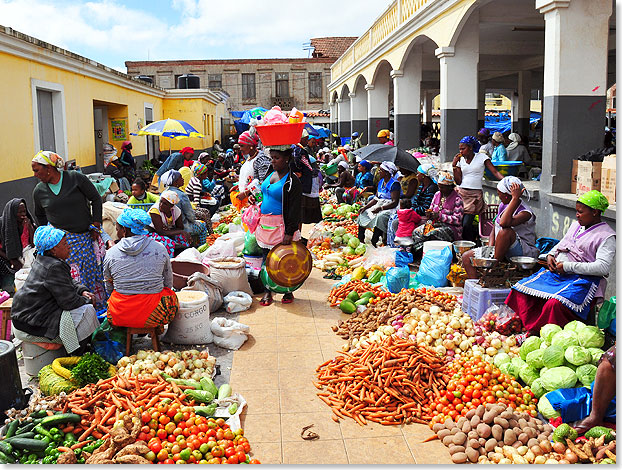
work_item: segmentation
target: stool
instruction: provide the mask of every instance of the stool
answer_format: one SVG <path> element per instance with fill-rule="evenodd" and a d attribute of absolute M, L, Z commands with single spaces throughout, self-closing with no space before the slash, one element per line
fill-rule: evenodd
<path fill-rule="evenodd" d="M 158 327 L 146 328 L 135 328 L 127 327 L 126 348 L 126 356 L 130 356 L 131 347 L 133 334 L 147 334 L 151 336 L 152 342 L 152 346 L 154 351 L 159 351 L 160 347 L 158 335 L 156 331 Z"/>
<path fill-rule="evenodd" d="M 8 323 L 11 319 L 11 311 L 13 298 L 9 298 L 0 305 L 0 312 L 2 316 L 2 321 L 0 333 L 0 339 L 4 340 L 6 338 L 8 327 Z"/>

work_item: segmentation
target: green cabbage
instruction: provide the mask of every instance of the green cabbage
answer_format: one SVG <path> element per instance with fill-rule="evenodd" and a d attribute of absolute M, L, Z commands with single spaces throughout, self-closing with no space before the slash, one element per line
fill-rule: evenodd
<path fill-rule="evenodd" d="M 493 361 L 494 365 L 499 368 L 503 364 L 511 362 L 511 358 L 507 353 L 503 352 L 502 352 L 495 355 Z"/>
<path fill-rule="evenodd" d="M 588 350 L 590 352 L 592 359 L 591 363 L 594 365 L 598 365 L 598 362 L 605 351 L 601 350 L 603 349 L 589 347 Z"/>
<path fill-rule="evenodd" d="M 519 377 L 519 374 L 522 367 L 526 365 L 526 362 L 524 361 L 519 357 L 513 357 L 508 368 L 509 375 L 510 375 L 516 378 Z"/>
<path fill-rule="evenodd" d="M 560 412 L 554 409 L 545 395 L 539 399 L 538 406 L 538 410 L 545 418 L 549 419 L 553 419 L 561 416 Z"/>
<path fill-rule="evenodd" d="M 586 326 L 578 332 L 578 339 L 580 345 L 586 348 L 600 348 L 604 345 L 605 339 L 604 332 L 595 326 Z"/>
<path fill-rule="evenodd" d="M 573 331 L 566 330 L 562 330 L 562 331 L 554 335 L 552 341 L 551 345 L 557 345 L 561 346 L 564 350 L 571 346 L 578 346 L 579 344 L 577 334 Z"/>
<path fill-rule="evenodd" d="M 519 372 L 520 377 L 527 385 L 531 385 L 535 380 L 539 378 L 538 371 L 534 368 L 527 364 L 521 368 Z"/>
<path fill-rule="evenodd" d="M 540 369 L 539 374 L 540 372 L 540 376 L 546 371 L 550 369 L 547 367 L 542 367 L 544 368 Z"/>
<path fill-rule="evenodd" d="M 540 336 L 544 342 L 550 345 L 553 336 L 563 330 L 559 325 L 553 324 L 546 324 L 541 328 L 540 332 Z"/>
<path fill-rule="evenodd" d="M 332 238 L 332 242 L 336 245 L 340 245 L 344 242 L 343 241 L 341 236 L 335 236 Z"/>
<path fill-rule="evenodd" d="M 346 229 L 343 227 L 336 227 L 333 233 L 336 236 L 341 236 L 343 237 L 346 233 Z"/>
<path fill-rule="evenodd" d="M 586 349 L 580 346 L 570 346 L 565 352 L 565 359 L 570 363 L 576 366 L 581 366 L 581 365 L 590 363 L 592 358 L 590 352 Z"/>
<path fill-rule="evenodd" d="M 543 386 L 540 378 L 536 378 L 530 385 L 530 387 L 536 398 L 540 399 L 539 398 L 546 393 L 546 389 Z"/>
<path fill-rule="evenodd" d="M 520 347 L 520 359 L 525 360 L 528 353 L 534 351 L 540 347 L 542 341 L 540 337 L 536 336 L 531 336 L 526 339 Z"/>
<path fill-rule="evenodd" d="M 552 368 L 557 367 L 562 365 L 564 361 L 564 350 L 561 346 L 553 345 L 544 350 L 542 358 L 543 366 L 548 368 Z"/>
<path fill-rule="evenodd" d="M 585 386 L 590 386 L 594 380 L 597 372 L 597 367 L 591 364 L 586 364 L 578 367 L 575 372 L 579 381 Z"/>
<path fill-rule="evenodd" d="M 322 208 L 321 210 L 323 215 L 326 216 L 332 214 L 334 211 L 334 209 L 332 205 L 330 204 L 325 204 Z"/>
<path fill-rule="evenodd" d="M 581 330 L 587 325 L 581 321 L 575 320 L 568 323 L 564 326 L 564 330 L 567 331 L 573 331 L 577 333 Z"/>
<path fill-rule="evenodd" d="M 549 391 L 567 388 L 573 388 L 577 381 L 577 377 L 574 371 L 568 367 L 560 366 L 548 370 L 540 376 L 542 385 Z"/>
<path fill-rule="evenodd" d="M 540 369 L 543 367 L 543 363 L 542 358 L 543 358 L 544 350 L 542 349 L 537 349 L 527 354 L 526 360 L 527 364 L 536 369 Z"/>
<path fill-rule="evenodd" d="M 511 362 L 507 362 L 500 364 L 498 367 L 501 373 L 505 374 L 506 375 L 511 375 L 509 370 L 511 365 Z"/>

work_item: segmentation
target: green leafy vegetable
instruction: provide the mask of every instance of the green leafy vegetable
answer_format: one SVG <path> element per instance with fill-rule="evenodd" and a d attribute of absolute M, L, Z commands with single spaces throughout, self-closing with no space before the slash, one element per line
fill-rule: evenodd
<path fill-rule="evenodd" d="M 540 348 L 542 340 L 537 336 L 531 336 L 526 339 L 523 343 L 520 348 L 520 357 L 523 361 L 526 360 L 527 354 L 531 352 Z"/>
<path fill-rule="evenodd" d="M 581 366 L 581 365 L 590 363 L 592 358 L 590 352 L 586 349 L 580 346 L 571 346 L 565 350 L 565 359 L 570 363 L 576 366 Z"/>
<path fill-rule="evenodd" d="M 76 365 L 71 370 L 72 377 L 79 385 L 81 387 L 87 384 L 98 382 L 101 379 L 110 378 L 109 371 L 110 364 L 97 354 L 93 353 L 85 353 Z"/>
<path fill-rule="evenodd" d="M 543 353 L 542 360 L 544 366 L 548 368 L 552 368 L 557 367 L 562 365 L 564 361 L 564 350 L 561 346 L 553 345 L 545 349 Z"/>
<path fill-rule="evenodd" d="M 577 377 L 574 371 L 568 367 L 560 366 L 548 370 L 540 376 L 542 385 L 549 391 L 551 391 L 566 388 L 573 388 L 577 381 Z"/>
<path fill-rule="evenodd" d="M 544 342 L 550 345 L 553 336 L 563 330 L 559 325 L 553 324 L 546 324 L 541 328 L 540 332 L 540 336 Z"/>
<path fill-rule="evenodd" d="M 600 348 L 604 345 L 605 339 L 604 332 L 595 326 L 586 326 L 577 333 L 580 345 L 586 348 Z"/>
<path fill-rule="evenodd" d="M 554 335 L 551 344 L 561 346 L 564 350 L 571 346 L 578 346 L 579 344 L 577 335 L 574 331 L 566 330 L 562 330 L 562 331 Z"/>
<path fill-rule="evenodd" d="M 535 369 L 541 369 L 543 366 L 543 362 L 542 357 L 543 359 L 544 349 L 537 349 L 527 354 L 526 360 L 527 364 Z"/>
<path fill-rule="evenodd" d="M 575 372 L 579 381 L 585 386 L 590 386 L 594 380 L 597 372 L 597 367 L 591 364 L 585 364 L 578 367 Z"/>

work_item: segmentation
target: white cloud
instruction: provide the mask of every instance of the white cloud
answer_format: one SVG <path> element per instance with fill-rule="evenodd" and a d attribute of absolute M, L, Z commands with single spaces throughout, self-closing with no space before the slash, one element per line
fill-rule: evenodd
<path fill-rule="evenodd" d="M 389 2 L 373 0 L 315 0 L 311 3 L 280 0 L 171 0 L 169 6 L 162 2 L 128 2 L 124 4 L 117 0 L 93 0 L 82 4 L 68 0 L 0 0 L 0 24 L 122 70 L 124 60 L 159 60 L 215 58 L 305 57 L 307 53 L 301 47 L 313 37 L 334 36 L 358 36 L 366 30 Z"/>

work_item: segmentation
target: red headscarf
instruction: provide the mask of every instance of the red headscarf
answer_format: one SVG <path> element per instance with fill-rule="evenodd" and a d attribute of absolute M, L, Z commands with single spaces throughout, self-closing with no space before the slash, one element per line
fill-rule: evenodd
<path fill-rule="evenodd" d="M 257 134 L 253 135 L 252 137 L 249 131 L 244 131 L 240 136 L 238 139 L 238 143 L 244 145 L 253 146 L 257 147 L 259 139 Z"/>
<path fill-rule="evenodd" d="M 181 154 L 190 153 L 194 154 L 194 149 L 191 147 L 185 147 L 181 149 Z"/>
<path fill-rule="evenodd" d="M 130 141 L 124 141 L 121 146 L 121 149 L 124 150 L 130 151 L 127 147 L 132 144 L 131 143 Z"/>

